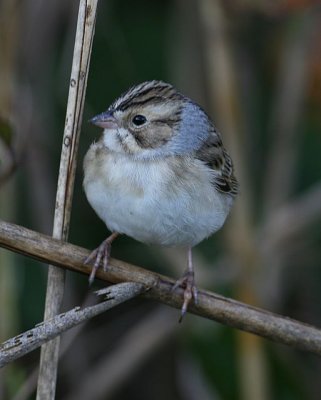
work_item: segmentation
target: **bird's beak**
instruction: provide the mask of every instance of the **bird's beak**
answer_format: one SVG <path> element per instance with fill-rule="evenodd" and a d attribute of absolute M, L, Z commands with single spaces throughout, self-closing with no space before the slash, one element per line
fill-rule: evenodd
<path fill-rule="evenodd" d="M 113 116 L 113 112 L 111 111 L 106 111 L 96 116 L 89 120 L 89 122 L 99 127 L 106 129 L 114 129 L 118 127 L 117 121 L 115 117 Z"/>

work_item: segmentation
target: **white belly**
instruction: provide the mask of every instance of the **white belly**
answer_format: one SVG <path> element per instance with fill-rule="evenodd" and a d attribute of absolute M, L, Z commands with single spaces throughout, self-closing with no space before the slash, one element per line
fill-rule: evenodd
<path fill-rule="evenodd" d="M 145 243 L 150 243 L 169 246 L 176 245 L 193 246 L 219 229 L 223 224 L 231 206 L 232 199 L 228 196 L 220 194 L 210 182 L 210 175 L 208 169 L 200 163 L 195 164 L 191 169 L 191 160 L 184 161 L 180 160 L 178 168 L 174 158 L 170 160 L 144 161 L 131 160 L 127 157 L 105 152 L 98 157 L 97 149 L 98 145 L 94 144 L 87 153 L 84 163 L 85 176 L 84 181 L 84 188 L 89 202 L 98 215 L 106 224 L 110 230 L 125 234 Z"/>

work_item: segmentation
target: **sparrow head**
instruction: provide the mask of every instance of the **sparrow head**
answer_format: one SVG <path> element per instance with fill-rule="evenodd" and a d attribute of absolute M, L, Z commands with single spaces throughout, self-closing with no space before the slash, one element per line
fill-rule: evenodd
<path fill-rule="evenodd" d="M 104 129 L 103 134 L 103 142 L 110 150 L 132 156 L 138 159 L 148 159 L 173 155 L 181 155 L 198 150 L 209 134 L 211 123 L 205 112 L 196 104 L 176 90 L 172 85 L 159 81 L 147 81 L 131 88 L 123 94 L 104 112 L 92 118 L 90 122 Z"/>

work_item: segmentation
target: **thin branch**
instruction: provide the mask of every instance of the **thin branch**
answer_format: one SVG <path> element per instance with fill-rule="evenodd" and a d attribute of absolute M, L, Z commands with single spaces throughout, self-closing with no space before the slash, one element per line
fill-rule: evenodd
<path fill-rule="evenodd" d="M 309 325 L 230 299 L 208 291 L 199 290 L 198 304 L 190 306 L 189 312 L 210 319 L 217 321 L 229 326 L 253 333 L 271 340 L 285 344 L 321 355 L 321 330 Z M 84 261 L 90 252 L 80 247 L 58 240 L 17 225 L 0 221 L 0 246 L 36 259 L 64 268 L 89 275 L 91 271 L 91 267 L 84 265 Z M 173 307 L 180 309 L 182 302 L 182 290 L 173 291 L 174 280 L 157 273 L 111 258 L 108 271 L 98 270 L 97 277 L 103 280 L 114 283 L 125 282 L 135 282 L 145 285 L 150 290 L 142 296 L 158 301 Z"/>
<path fill-rule="evenodd" d="M 83 109 L 89 66 L 96 16 L 97 0 L 80 0 L 79 10 L 69 92 L 64 133 L 63 138 L 56 201 L 53 233 L 53 237 L 65 240 L 68 236 L 70 216 L 76 166 L 77 153 Z M 59 347 L 59 337 L 44 345 L 41 351 L 40 368 L 37 395 L 37 400 L 54 399 L 55 394 Z M 65 274 L 63 270 L 50 266 L 48 272 L 48 281 L 44 319 L 48 319 L 59 313 L 63 298 Z"/>
<path fill-rule="evenodd" d="M 17 392 L 13 396 L 12 400 L 26 400 L 32 397 L 35 392 L 37 385 L 37 380 L 40 366 L 36 365 L 24 381 Z M 85 323 L 80 324 L 75 327 L 70 331 L 65 336 L 60 347 L 59 358 L 59 363 L 61 361 L 70 348 L 74 341 L 80 334 L 86 326 L 89 321 L 88 319 Z M 92 301 L 92 295 L 89 291 L 82 303 L 81 307 L 83 308 L 93 304 Z"/>
<path fill-rule="evenodd" d="M 69 329 L 110 309 L 146 291 L 146 288 L 140 284 L 132 282 L 126 282 L 105 288 L 96 292 L 97 295 L 102 295 L 106 296 L 105 301 L 101 303 L 81 309 L 79 306 L 69 311 L 54 317 L 39 324 L 34 328 L 8 340 L 0 346 L 0 368 L 5 365 L 28 353 L 37 348 L 47 341 L 52 339 Z"/>

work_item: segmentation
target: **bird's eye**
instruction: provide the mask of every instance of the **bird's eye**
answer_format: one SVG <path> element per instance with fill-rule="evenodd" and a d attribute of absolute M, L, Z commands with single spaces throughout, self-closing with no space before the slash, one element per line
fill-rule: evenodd
<path fill-rule="evenodd" d="M 135 126 L 140 126 L 144 124 L 147 120 L 145 116 L 141 115 L 138 114 L 133 117 L 132 121 Z"/>

